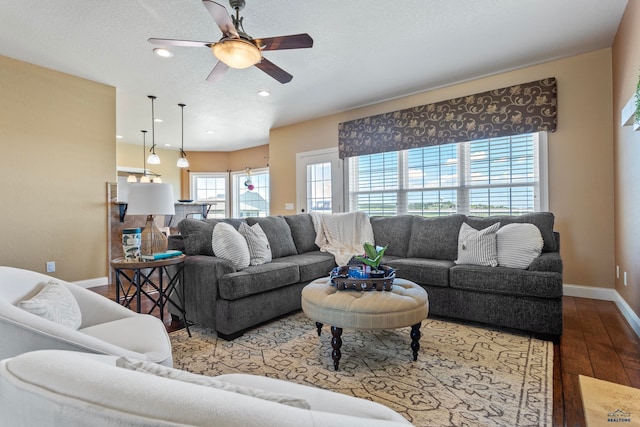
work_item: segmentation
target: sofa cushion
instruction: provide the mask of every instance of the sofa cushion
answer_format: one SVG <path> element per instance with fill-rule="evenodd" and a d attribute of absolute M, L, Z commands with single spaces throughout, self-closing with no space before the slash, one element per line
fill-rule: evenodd
<path fill-rule="evenodd" d="M 497 239 L 498 259 L 499 266 L 526 269 L 534 260 L 540 256 L 543 245 L 543 240 L 539 229 L 535 225 L 526 223 L 519 224 L 513 223 L 501 227 L 496 234 Z"/>
<path fill-rule="evenodd" d="M 375 216 L 370 218 L 371 223 L 375 239 L 376 246 L 387 246 L 384 256 L 393 256 L 406 257 L 409 245 L 413 220 L 413 216 L 409 215 L 399 215 L 401 216 L 385 217 Z"/>
<path fill-rule="evenodd" d="M 473 228 L 466 223 L 463 223 L 460 229 L 458 240 L 458 257 L 455 264 L 467 264 L 491 266 L 494 267 L 498 265 L 498 258 L 496 234 L 499 228 L 500 224 L 496 223 L 482 230 L 477 230 Z"/>
<path fill-rule="evenodd" d="M 287 222 L 282 216 L 269 216 L 267 217 L 251 217 L 247 218 L 247 223 L 250 225 L 259 224 L 269 240 L 273 259 L 291 255 L 296 255 L 298 252 L 292 236 L 291 231 Z"/>
<path fill-rule="evenodd" d="M 216 257 L 230 261 L 236 269 L 242 269 L 250 266 L 250 253 L 245 239 L 232 225 L 220 222 L 214 227 L 212 235 L 212 248 Z"/>
<path fill-rule="evenodd" d="M 544 242 L 543 251 L 549 251 L 551 252 L 558 251 L 558 246 L 553 232 L 554 226 L 554 214 L 549 212 L 538 212 L 515 216 L 505 216 L 481 217 L 477 217 L 469 216 L 466 222 L 471 226 L 477 229 L 485 228 L 497 222 L 503 227 L 508 224 L 517 223 L 530 223 L 535 225 L 539 228 Z"/>
<path fill-rule="evenodd" d="M 395 269 L 397 277 L 409 280 L 422 285 L 430 285 L 444 287 L 449 286 L 449 269 L 456 264 L 452 261 L 415 258 L 397 258 L 389 261 L 387 265 Z"/>
<path fill-rule="evenodd" d="M 258 265 L 271 262 L 272 258 L 271 250 L 269 245 L 269 241 L 258 223 L 251 226 L 245 223 L 241 223 L 238 230 L 246 240 L 250 256 L 250 265 Z"/>
<path fill-rule="evenodd" d="M 203 375 L 194 374 L 186 371 L 175 369 L 150 362 L 135 359 L 127 357 L 121 357 L 116 360 L 116 366 L 127 369 L 148 374 L 218 389 L 287 405 L 303 409 L 310 409 L 309 402 L 303 398 L 277 393 L 269 392 L 261 389 L 243 385 L 238 385 L 211 377 Z"/>
<path fill-rule="evenodd" d="M 491 267 L 468 265 L 458 265 L 450 269 L 450 287 L 460 289 L 497 294 L 544 298 L 559 298 L 563 295 L 561 274 L 553 272 L 541 272 L 501 267 Z"/>
<path fill-rule="evenodd" d="M 20 308 L 26 311 L 69 328 L 77 329 L 81 326 L 82 320 L 81 310 L 75 298 L 69 289 L 64 285 L 54 281 L 49 281 L 40 291 L 40 292 L 30 299 L 21 301 L 17 304 Z"/>
<path fill-rule="evenodd" d="M 330 272 L 336 265 L 334 256 L 329 253 L 317 250 L 315 251 L 281 258 L 273 260 L 274 263 L 281 262 L 292 263 L 298 265 L 300 277 L 300 281 L 305 282 L 314 280 L 320 277 L 329 276 Z"/>
<path fill-rule="evenodd" d="M 292 263 L 278 262 L 273 262 L 255 266 L 250 266 L 240 271 L 227 274 L 219 278 L 218 285 L 218 291 L 221 298 L 228 300 L 233 300 L 275 289 L 299 282 L 300 280 L 299 269 L 297 265 Z"/>
<path fill-rule="evenodd" d="M 309 252 L 318 251 L 319 247 L 315 243 L 316 233 L 312 218 L 309 214 L 298 214 L 294 215 L 283 216 L 289 226 L 298 254 Z"/>
<path fill-rule="evenodd" d="M 179 231 L 183 238 L 185 255 L 205 255 L 214 256 L 212 248 L 212 233 L 214 228 L 217 223 L 222 222 L 233 225 L 238 230 L 240 223 L 245 222 L 243 219 L 206 219 L 202 220 L 190 218 L 186 218 L 178 224 Z"/>
<path fill-rule="evenodd" d="M 407 253 L 407 258 L 419 258 L 445 260 L 453 261 L 457 258 L 458 246 L 458 236 L 461 225 L 465 220 L 465 216 L 460 214 L 433 218 L 427 218 L 416 216 L 412 218 L 411 236 Z"/>

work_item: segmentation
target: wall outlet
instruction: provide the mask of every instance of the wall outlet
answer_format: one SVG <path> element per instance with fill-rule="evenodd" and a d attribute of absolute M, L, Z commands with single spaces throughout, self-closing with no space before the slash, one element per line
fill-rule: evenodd
<path fill-rule="evenodd" d="M 620 277 L 620 273 L 619 275 L 620 271 L 618 264 L 616 267 L 616 278 L 619 279 Z"/>
<path fill-rule="evenodd" d="M 294 203 L 285 203 L 285 210 L 294 210 Z"/>
<path fill-rule="evenodd" d="M 46 262 L 46 272 L 48 273 L 55 272 L 56 268 L 55 263 L 55 261 L 50 261 Z"/>
<path fill-rule="evenodd" d="M 623 277 L 624 286 L 627 286 L 627 273 L 625 270 Z"/>

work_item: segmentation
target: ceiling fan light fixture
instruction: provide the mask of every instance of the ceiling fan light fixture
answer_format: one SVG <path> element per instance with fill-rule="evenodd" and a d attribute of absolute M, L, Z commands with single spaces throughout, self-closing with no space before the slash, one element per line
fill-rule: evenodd
<path fill-rule="evenodd" d="M 242 39 L 232 39 L 226 38 L 212 46 L 213 53 L 218 59 L 231 68 L 240 69 L 247 68 L 254 65 L 260 61 L 262 57 L 260 49 L 250 42 Z"/>

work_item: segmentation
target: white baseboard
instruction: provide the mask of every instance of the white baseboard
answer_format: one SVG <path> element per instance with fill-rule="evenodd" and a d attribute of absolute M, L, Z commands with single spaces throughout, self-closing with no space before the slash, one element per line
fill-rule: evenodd
<path fill-rule="evenodd" d="M 86 288 L 90 288 L 99 286 L 108 285 L 108 277 L 100 277 L 98 278 L 90 279 L 73 282 L 75 284 L 81 287 Z"/>
<path fill-rule="evenodd" d="M 565 284 L 563 286 L 563 292 L 565 296 L 588 298 L 615 302 L 617 306 L 638 337 L 640 337 L 640 318 L 631 308 L 628 304 L 615 289 Z"/>

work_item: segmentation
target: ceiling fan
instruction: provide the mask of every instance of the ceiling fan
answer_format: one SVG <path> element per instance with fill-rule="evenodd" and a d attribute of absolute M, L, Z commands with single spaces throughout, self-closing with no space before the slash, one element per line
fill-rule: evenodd
<path fill-rule="evenodd" d="M 151 38 L 147 40 L 151 43 L 156 45 L 171 46 L 202 47 L 210 48 L 219 61 L 208 76 L 207 80 L 213 82 L 220 81 L 229 68 L 243 69 L 253 65 L 283 84 L 292 80 L 293 76 L 262 56 L 262 51 L 307 48 L 311 48 L 314 40 L 306 33 L 284 36 L 254 39 L 245 32 L 243 26 L 243 19 L 239 13 L 245 6 L 245 0 L 229 0 L 230 5 L 235 11 L 235 16 L 228 14 L 225 7 L 211 0 L 203 0 L 203 3 L 224 35 L 218 42 L 212 42 Z"/>

